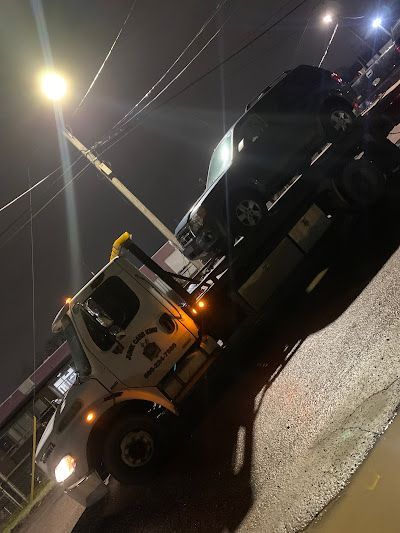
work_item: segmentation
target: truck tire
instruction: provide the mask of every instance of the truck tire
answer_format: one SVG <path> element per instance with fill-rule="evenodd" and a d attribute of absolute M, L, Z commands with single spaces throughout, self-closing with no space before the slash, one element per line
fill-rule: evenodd
<path fill-rule="evenodd" d="M 235 236 L 241 235 L 245 236 L 252 233 L 261 227 L 268 213 L 266 205 L 266 201 L 258 191 L 246 190 L 236 192 L 233 194 L 230 202 L 231 206 L 231 223 L 234 231 L 233 232 Z"/>
<path fill-rule="evenodd" d="M 326 141 L 332 142 L 336 141 L 349 132 L 353 128 L 355 116 L 351 106 L 346 100 L 336 99 L 338 100 L 328 101 L 323 107 L 321 113 L 321 122 Z"/>
<path fill-rule="evenodd" d="M 162 446 L 161 441 L 161 430 L 151 417 L 139 414 L 129 414 L 116 420 L 110 429 L 104 444 L 103 457 L 105 468 L 114 478 L 122 484 L 130 484 L 143 483 L 154 475 L 160 463 Z"/>
<path fill-rule="evenodd" d="M 386 182 L 386 175 L 372 163 L 364 159 L 351 161 L 344 169 L 341 175 L 335 181 L 335 185 L 340 193 L 353 211 L 359 211 L 372 206 L 378 202 L 385 192 Z"/>

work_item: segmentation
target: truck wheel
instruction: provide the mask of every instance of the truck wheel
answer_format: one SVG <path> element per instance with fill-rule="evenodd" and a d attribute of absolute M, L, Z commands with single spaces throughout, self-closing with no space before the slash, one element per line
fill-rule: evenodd
<path fill-rule="evenodd" d="M 246 235 L 258 229 L 264 221 L 268 211 L 266 207 L 266 202 L 261 195 L 255 191 L 243 191 L 240 193 L 235 194 L 231 202 L 231 220 L 233 224 L 235 234 L 240 235 Z"/>
<path fill-rule="evenodd" d="M 139 415 L 128 415 L 117 420 L 111 428 L 105 440 L 103 456 L 106 470 L 118 481 L 123 484 L 132 484 L 144 482 L 155 474 L 156 469 L 159 464 L 161 447 L 161 433 L 155 422 L 149 416 Z"/>
<path fill-rule="evenodd" d="M 346 101 L 335 100 L 335 101 L 326 103 L 322 111 L 321 118 L 321 122 L 324 132 L 326 140 L 330 142 L 336 141 L 351 130 L 353 126 L 355 117 L 351 107 Z"/>
<path fill-rule="evenodd" d="M 385 192 L 386 182 L 386 175 L 373 164 L 364 159 L 354 160 L 345 167 L 340 177 L 335 180 L 335 184 L 340 193 L 344 198 L 353 210 L 357 211 L 368 208 L 378 202 Z"/>

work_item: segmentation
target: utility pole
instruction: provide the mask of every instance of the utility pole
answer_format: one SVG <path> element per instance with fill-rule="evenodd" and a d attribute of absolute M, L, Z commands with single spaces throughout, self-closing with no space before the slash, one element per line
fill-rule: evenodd
<path fill-rule="evenodd" d="M 140 211 L 159 232 L 163 234 L 166 239 L 175 245 L 178 250 L 182 251 L 182 248 L 175 236 L 132 192 L 114 175 L 112 169 L 88 148 L 83 145 L 72 133 L 66 129 L 64 129 L 64 136 L 89 162 L 93 164 L 98 171 L 133 205 Z"/>

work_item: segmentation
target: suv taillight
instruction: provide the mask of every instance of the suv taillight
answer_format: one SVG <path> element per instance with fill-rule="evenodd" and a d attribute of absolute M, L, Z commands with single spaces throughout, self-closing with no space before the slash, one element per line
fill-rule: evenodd
<path fill-rule="evenodd" d="M 338 83 L 342 83 L 343 81 L 343 80 L 340 76 L 340 75 L 334 72 L 332 73 L 331 74 L 331 78 L 337 82 Z"/>

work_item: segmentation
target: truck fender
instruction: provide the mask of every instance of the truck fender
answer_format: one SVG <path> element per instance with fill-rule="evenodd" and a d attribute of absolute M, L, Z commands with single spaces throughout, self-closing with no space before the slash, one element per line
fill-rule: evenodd
<path fill-rule="evenodd" d="M 97 470 L 102 479 L 105 479 L 107 473 L 102 471 L 102 456 L 101 452 L 105 434 L 108 424 L 122 413 L 125 407 L 129 408 L 129 403 L 131 406 L 136 402 L 140 410 L 152 404 L 158 404 L 175 415 L 179 414 L 174 404 L 169 400 L 156 388 L 150 387 L 145 389 L 130 389 L 114 393 L 112 397 L 104 398 L 104 400 L 113 400 L 112 405 L 102 413 L 94 425 L 88 439 L 87 448 L 87 461 L 90 469 Z"/>
<path fill-rule="evenodd" d="M 178 416 L 178 412 L 175 405 L 162 394 L 157 388 L 153 387 L 147 387 L 149 388 L 128 389 L 121 392 L 115 399 L 116 404 L 126 401 L 137 400 L 146 401 L 157 404 L 163 407 L 172 413 Z"/>

